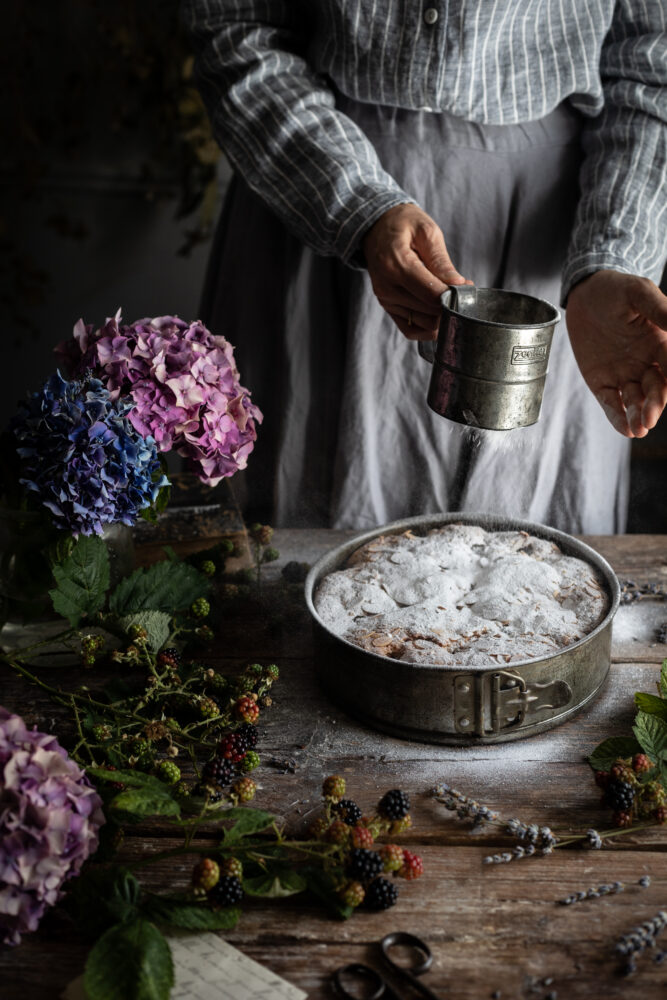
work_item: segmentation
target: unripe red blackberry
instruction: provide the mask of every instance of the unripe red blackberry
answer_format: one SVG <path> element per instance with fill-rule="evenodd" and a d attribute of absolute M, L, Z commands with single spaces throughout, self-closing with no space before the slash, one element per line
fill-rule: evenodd
<path fill-rule="evenodd" d="M 236 732 L 226 734 L 220 739 L 217 749 L 217 756 L 232 763 L 240 763 L 245 757 L 247 752 L 244 739 Z"/>
<path fill-rule="evenodd" d="M 633 756 L 632 763 L 633 770 L 637 773 L 641 773 L 646 772 L 652 769 L 653 765 L 651 761 L 645 753 L 638 753 Z"/>
<path fill-rule="evenodd" d="M 384 844 L 378 850 L 383 862 L 383 869 L 385 872 L 398 871 L 403 865 L 403 850 L 399 845 L 391 844 Z"/>
<path fill-rule="evenodd" d="M 385 878 L 380 877 L 373 880 L 367 888 L 364 902 L 366 907 L 375 910 L 384 910 L 389 908 L 394 905 L 397 901 L 399 893 L 398 887 L 392 882 Z"/>
<path fill-rule="evenodd" d="M 611 778 L 624 781 L 631 781 L 634 777 L 631 765 L 626 760 L 619 758 L 614 763 L 610 769 Z"/>
<path fill-rule="evenodd" d="M 329 829 L 329 824 L 324 817 L 319 817 L 310 824 L 308 828 L 308 835 L 310 839 L 317 839 L 315 840 L 323 839 Z"/>
<path fill-rule="evenodd" d="M 177 765 L 171 761 L 161 760 L 156 767 L 156 774 L 161 780 L 168 784 L 175 784 L 179 782 L 181 778 L 181 772 Z"/>
<path fill-rule="evenodd" d="M 667 807 L 663 806 L 659 806 L 653 813 L 653 817 L 657 823 L 662 824 L 667 821 Z"/>
<path fill-rule="evenodd" d="M 232 857 L 224 859 L 220 863 L 220 871 L 221 875 L 234 877 L 241 880 L 243 875 L 243 867 L 242 863 L 239 859 Z"/>
<path fill-rule="evenodd" d="M 423 862 L 421 857 L 405 849 L 403 851 L 403 863 L 398 872 L 398 876 L 408 880 L 413 880 L 419 878 L 423 873 Z"/>
<path fill-rule="evenodd" d="M 204 889 L 207 893 L 218 883 L 220 876 L 220 869 L 218 864 L 215 860 L 208 858 L 202 858 L 195 866 L 192 873 L 192 883 L 194 888 Z"/>
<path fill-rule="evenodd" d="M 325 778 L 322 787 L 322 792 L 323 796 L 337 802 L 344 797 L 346 790 L 346 781 L 342 776 L 336 775 Z"/>
<path fill-rule="evenodd" d="M 247 696 L 243 696 L 236 701 L 235 709 L 237 716 L 244 721 L 248 723 L 255 723 L 259 716 L 259 708 L 254 700 Z"/>
<path fill-rule="evenodd" d="M 365 897 L 365 890 L 361 882 L 355 881 L 349 881 L 338 894 L 344 904 L 355 908 L 361 905 Z"/>
<path fill-rule="evenodd" d="M 371 848 L 374 842 L 374 838 L 370 829 L 362 826 L 356 826 L 352 828 L 350 840 L 353 847 L 358 848 Z"/>
<path fill-rule="evenodd" d="M 618 811 L 613 814 L 612 820 L 614 827 L 625 828 L 632 825 L 632 813 L 628 811 Z"/>
<path fill-rule="evenodd" d="M 327 833 L 327 838 L 330 842 L 342 845 L 348 842 L 350 834 L 350 827 L 341 820 L 335 820 L 329 827 Z"/>
<path fill-rule="evenodd" d="M 168 665 L 177 668 L 181 662 L 181 655 L 179 650 L 175 647 L 168 647 L 159 652 L 156 658 L 157 665 L 163 667 Z"/>
<path fill-rule="evenodd" d="M 383 817 L 393 821 L 401 819 L 409 813 L 410 804 L 409 795 L 399 789 L 394 789 L 385 793 L 378 805 L 378 814 Z"/>
<path fill-rule="evenodd" d="M 233 786 L 233 790 L 241 802 L 246 802 L 250 801 L 255 797 L 257 786 L 255 782 L 250 777 L 243 777 L 236 782 Z"/>
<path fill-rule="evenodd" d="M 274 533 L 273 528 L 268 525 L 264 525 L 256 523 L 249 527 L 249 533 L 252 539 L 257 543 L 264 546 L 269 544 L 271 541 Z"/>
<path fill-rule="evenodd" d="M 594 776 L 595 784 L 602 789 L 605 789 L 610 779 L 610 775 L 609 772 L 603 771 L 595 771 Z"/>

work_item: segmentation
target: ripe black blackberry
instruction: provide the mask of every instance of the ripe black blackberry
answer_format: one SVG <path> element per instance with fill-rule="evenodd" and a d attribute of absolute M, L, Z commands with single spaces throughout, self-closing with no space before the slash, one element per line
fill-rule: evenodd
<path fill-rule="evenodd" d="M 384 910 L 389 908 L 397 902 L 399 891 L 396 885 L 392 882 L 385 878 L 376 878 L 370 884 L 366 890 L 364 901 L 365 905 L 371 909 L 378 910 Z"/>
<path fill-rule="evenodd" d="M 237 775 L 238 769 L 232 762 L 221 757 L 216 757 L 206 762 L 203 769 L 203 776 L 206 782 L 221 786 L 229 785 Z"/>
<path fill-rule="evenodd" d="M 408 794 L 398 789 L 387 791 L 378 804 L 378 813 L 385 818 L 392 820 L 399 820 L 403 818 L 408 814 L 410 807 L 410 802 Z"/>
<path fill-rule="evenodd" d="M 256 749 L 258 742 L 258 738 L 257 727 L 250 723 L 243 723 L 236 731 L 236 735 L 240 742 L 240 745 L 244 746 L 246 751 Z"/>
<path fill-rule="evenodd" d="M 356 848 L 351 851 L 346 866 L 347 874 L 351 877 L 363 883 L 369 882 L 383 871 L 383 861 L 379 853 L 375 851 L 363 848 Z"/>
<path fill-rule="evenodd" d="M 242 900 L 244 894 L 241 882 L 237 877 L 222 875 L 214 887 L 209 891 L 208 896 L 209 901 L 215 905 L 225 907 L 234 905 L 238 903 Z"/>
<path fill-rule="evenodd" d="M 628 782 L 617 779 L 611 779 L 608 783 L 605 790 L 605 802 L 615 813 L 623 813 L 631 811 L 635 796 L 635 788 Z"/>
<path fill-rule="evenodd" d="M 356 826 L 362 817 L 362 812 L 358 805 L 352 800 L 343 798 L 338 802 L 332 805 L 332 813 L 334 814 L 348 826 Z"/>

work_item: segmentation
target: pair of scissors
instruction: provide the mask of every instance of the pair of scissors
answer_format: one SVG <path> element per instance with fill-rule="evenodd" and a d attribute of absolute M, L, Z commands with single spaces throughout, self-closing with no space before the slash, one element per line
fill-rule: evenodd
<path fill-rule="evenodd" d="M 395 932 L 387 935 L 379 942 L 385 960 L 395 974 L 409 983 L 412 988 L 428 1000 L 440 1000 L 437 996 L 417 978 L 430 969 L 433 957 L 428 945 L 419 938 L 406 932 Z M 350 1000 L 359 1000 L 359 994 L 350 992 L 346 982 L 351 986 L 353 982 L 358 986 L 364 984 L 366 989 L 373 991 L 366 994 L 365 1000 L 401 1000 L 381 974 L 371 967 L 362 963 L 351 963 L 336 970 L 332 975 L 334 986 L 339 995 Z M 390 954 L 392 947 L 403 945 L 412 948 L 419 956 L 416 962 L 407 966 L 402 966 L 392 959 Z"/>

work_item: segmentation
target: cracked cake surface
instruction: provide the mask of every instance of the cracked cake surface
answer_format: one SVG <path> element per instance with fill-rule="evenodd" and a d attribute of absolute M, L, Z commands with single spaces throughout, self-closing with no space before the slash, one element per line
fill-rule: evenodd
<path fill-rule="evenodd" d="M 520 531 L 488 531 L 480 526 L 453 523 L 418 536 L 410 531 L 400 534 L 380 535 L 353 552 L 344 568 L 330 573 L 321 581 L 313 602 L 322 621 L 334 632 L 370 652 L 416 663 L 476 665 L 498 665 L 550 655 L 582 638 L 597 626 L 609 608 L 609 598 L 597 569 L 588 562 L 565 554 L 554 542 Z"/>

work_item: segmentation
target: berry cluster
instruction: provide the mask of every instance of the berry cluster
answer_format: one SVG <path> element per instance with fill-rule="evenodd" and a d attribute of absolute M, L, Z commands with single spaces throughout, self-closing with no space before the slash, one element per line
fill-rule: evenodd
<path fill-rule="evenodd" d="M 661 780 L 653 776 L 654 765 L 645 753 L 639 753 L 630 758 L 618 758 L 608 771 L 595 771 L 595 783 L 603 790 L 602 803 L 612 810 L 614 827 L 625 828 L 631 826 L 635 821 L 651 819 L 659 823 L 664 823 L 667 819 L 666 796 Z"/>

